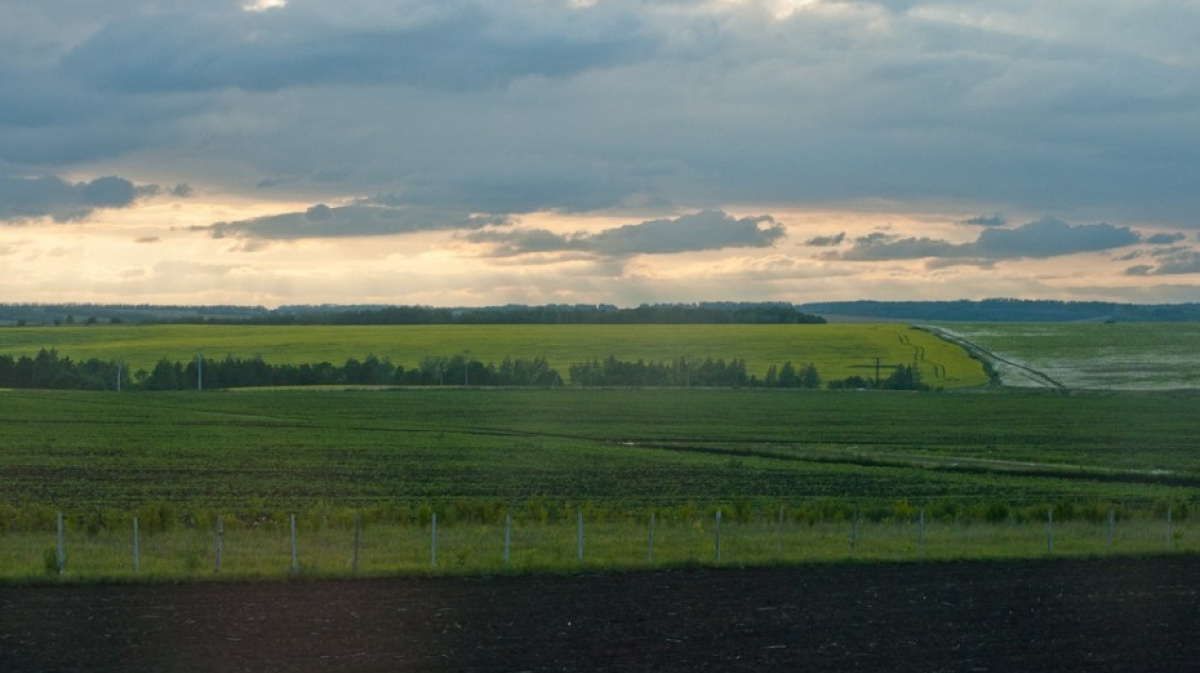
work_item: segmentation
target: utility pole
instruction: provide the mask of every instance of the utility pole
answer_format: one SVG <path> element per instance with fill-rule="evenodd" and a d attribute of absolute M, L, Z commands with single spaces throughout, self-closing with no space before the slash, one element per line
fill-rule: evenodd
<path fill-rule="evenodd" d="M 197 354 L 197 372 L 198 376 L 197 383 L 197 390 L 202 392 L 202 379 L 203 375 L 202 370 L 203 356 L 202 351 Z"/>

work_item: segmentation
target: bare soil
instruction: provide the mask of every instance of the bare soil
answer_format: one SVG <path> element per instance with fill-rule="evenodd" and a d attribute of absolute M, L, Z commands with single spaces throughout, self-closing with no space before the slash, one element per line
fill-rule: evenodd
<path fill-rule="evenodd" d="M 267 583 L 223 583 L 0 586 L 0 671 L 1015 671 L 1200 671 L 1200 560 L 1192 555 L 1159 558 L 905 564 L 871 564 L 469 578 L 430 577 Z"/>

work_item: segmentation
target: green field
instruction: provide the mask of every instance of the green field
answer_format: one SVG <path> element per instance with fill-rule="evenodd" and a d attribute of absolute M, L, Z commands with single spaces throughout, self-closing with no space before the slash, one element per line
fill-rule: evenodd
<path fill-rule="evenodd" d="M 856 375 L 871 379 L 877 357 L 886 369 L 901 364 L 918 364 L 925 382 L 935 387 L 952 388 L 978 386 L 988 382 L 980 362 L 973 360 L 961 349 L 921 331 L 895 324 L 879 325 L 507 325 L 332 326 L 110 325 L 0 328 L 0 355 L 34 356 L 40 348 L 52 349 L 77 361 L 95 358 L 106 361 L 124 360 L 132 371 L 151 369 L 160 358 L 186 363 L 202 351 L 207 358 L 260 356 L 270 364 L 340 363 L 372 354 L 411 369 L 424 357 L 468 354 L 471 359 L 499 364 L 503 359 L 545 357 L 565 378 L 570 364 L 613 357 L 624 361 L 670 361 L 678 357 L 746 360 L 748 372 L 762 378 L 770 365 L 814 363 L 825 381 Z"/>
<path fill-rule="evenodd" d="M 555 503 L 594 503 L 615 509 L 739 502 L 762 507 L 833 500 L 858 506 L 891 506 L 895 501 L 1036 504 L 1067 499 L 1140 503 L 1195 499 L 1200 462 L 1193 440 L 1200 435 L 1196 393 L 1063 395 L 1051 393 L 928 394 L 749 390 L 429 390 L 319 392 L 302 390 L 168 393 L 0 392 L 0 467 L 4 503 L 38 503 L 74 511 L 124 510 L 155 503 L 224 508 L 307 509 L 320 502 L 349 508 L 473 501 L 472 507 L 525 508 L 531 499 Z"/>
<path fill-rule="evenodd" d="M 1195 348 L 1200 341 L 1200 323 L 980 323 L 944 325 L 939 327 L 995 355 L 999 361 L 995 366 L 1003 385 L 1025 387 L 1058 387 L 1070 389 L 1156 390 L 1200 388 L 1200 361 Z"/>
<path fill-rule="evenodd" d="M 472 389 L 445 388 L 362 391 L 261 390 L 168 393 L 0 391 L 0 579 L 53 578 L 56 511 L 66 513 L 67 579 L 130 576 L 132 519 L 141 522 L 143 578 L 211 577 L 214 572 L 214 527 L 219 518 L 226 528 L 224 576 L 283 577 L 290 572 L 288 516 L 298 515 L 301 573 L 324 576 L 349 573 L 354 517 L 364 521 L 361 573 L 423 572 L 431 568 L 432 516 L 441 521 L 439 573 L 715 563 L 715 512 L 725 515 L 722 563 L 1033 556 L 1047 553 L 1047 515 L 1054 511 L 1058 555 L 1200 550 L 1199 522 L 1190 515 L 1200 493 L 1200 458 L 1194 450 L 1200 392 L 1065 394 L 1049 392 L 900 393 L 756 390 Z M 588 522 L 587 561 L 576 558 L 577 516 Z M 514 520 L 511 562 L 502 563 L 503 520 Z M 649 559 L 648 520 L 658 521 L 655 561 Z M 1108 547 L 1104 520 L 1111 509 L 1120 525 Z M 929 516 L 924 548 L 916 528 L 921 509 Z M 1174 515 L 1174 529 L 1164 529 L 1167 511 Z"/>

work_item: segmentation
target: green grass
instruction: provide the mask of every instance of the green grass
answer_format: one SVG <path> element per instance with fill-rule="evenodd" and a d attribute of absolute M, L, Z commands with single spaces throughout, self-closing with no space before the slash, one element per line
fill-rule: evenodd
<path fill-rule="evenodd" d="M 1055 507 L 1057 554 L 1103 554 L 1102 516 L 1113 506 L 1119 519 L 1118 553 L 1154 553 L 1165 548 L 1163 525 L 1167 505 L 1175 515 L 1177 551 L 1197 551 L 1196 507 L 1200 469 L 1193 439 L 1200 435 L 1197 392 L 1064 394 L 1028 391 L 913 393 L 741 390 L 533 390 L 425 389 L 418 390 L 114 393 L 0 391 L 0 579 L 45 578 L 46 552 L 53 553 L 56 510 L 67 515 L 68 576 L 79 578 L 129 577 L 132 517 L 137 516 L 144 534 L 141 577 L 212 577 L 214 521 L 226 521 L 224 576 L 283 576 L 290 565 L 289 513 L 300 518 L 302 575 L 347 573 L 354 515 L 363 518 L 362 574 L 430 571 L 429 522 L 435 512 L 440 522 L 439 572 L 537 571 L 576 568 L 575 511 L 581 508 L 588 523 L 585 567 L 642 567 L 647 563 L 649 513 L 657 517 L 655 564 L 714 563 L 713 515 L 719 507 L 727 515 L 722 564 L 833 561 L 849 558 L 850 517 L 862 517 L 855 559 L 913 559 L 917 552 L 913 520 L 918 508 L 928 508 L 927 558 L 1044 555 L 1046 506 Z M 504 516 L 515 518 L 510 565 L 501 563 Z M 788 514 L 782 552 L 775 516 L 782 505 Z"/>
<path fill-rule="evenodd" d="M 897 561 L 1137 555 L 1168 553 L 1200 553 L 1200 520 L 1174 521 L 1169 546 L 1165 521 L 1144 516 L 1116 523 L 1110 544 L 1106 524 L 1080 521 L 1054 523 L 1051 552 L 1046 521 L 1008 521 L 991 523 L 953 519 L 928 521 L 922 533 L 916 521 L 794 521 L 722 522 L 719 560 L 715 520 L 656 521 L 652 545 L 648 519 L 584 523 L 584 560 L 579 560 L 576 522 L 518 522 L 511 527 L 508 561 L 504 557 L 504 524 L 463 524 L 438 527 L 436 560 L 431 552 L 431 527 L 381 524 L 361 528 L 357 575 L 427 574 L 479 574 L 666 567 L 688 565 L 724 566 L 861 561 Z M 299 528 L 297 536 L 297 567 L 293 571 L 288 525 L 225 528 L 220 567 L 217 571 L 216 534 L 208 527 L 139 536 L 138 568 L 135 573 L 132 530 L 116 529 L 90 535 L 72 531 L 65 536 L 66 566 L 61 577 L 45 557 L 56 553 L 54 534 L 12 533 L 0 537 L 0 581 L 191 580 L 221 578 L 347 577 L 355 575 L 354 527 L 319 525 Z"/>
<path fill-rule="evenodd" d="M 1200 434 L 1199 393 L 1062 395 L 1049 393 L 932 394 L 735 390 L 447 390 L 113 393 L 11 391 L 0 395 L 0 528 L 5 527 L 5 506 L 28 510 L 38 504 L 91 516 L 166 503 L 177 511 L 214 509 L 271 516 L 284 509 L 408 507 L 410 519 L 422 504 L 496 512 L 502 508 L 592 503 L 612 509 L 743 502 L 758 508 L 829 499 L 860 504 L 954 500 L 966 503 L 997 501 L 1018 505 L 1065 500 L 1135 502 L 1194 500 L 1200 462 L 1192 441 Z"/>
<path fill-rule="evenodd" d="M 762 378 L 770 365 L 813 363 L 826 381 L 856 375 L 873 378 L 876 357 L 886 366 L 917 364 L 929 385 L 947 388 L 979 386 L 988 381 L 980 363 L 960 349 L 921 331 L 895 324 L 875 325 L 510 325 L 334 326 L 112 325 L 0 328 L 0 355 L 33 356 L 43 347 L 78 361 L 96 358 L 106 361 L 124 360 L 132 371 L 150 370 L 159 359 L 188 362 L 201 351 L 209 358 L 260 356 L 270 364 L 336 363 L 372 354 L 408 368 L 415 367 L 423 357 L 468 354 L 471 359 L 498 364 L 505 359 L 543 357 L 566 378 L 570 364 L 614 356 L 620 360 L 669 361 L 679 357 L 746 360 L 748 372 Z"/>

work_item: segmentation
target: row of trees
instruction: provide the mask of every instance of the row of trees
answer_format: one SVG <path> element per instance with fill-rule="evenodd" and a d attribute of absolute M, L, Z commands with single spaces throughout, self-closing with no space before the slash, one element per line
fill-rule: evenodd
<path fill-rule="evenodd" d="M 509 306 L 455 309 L 417 306 L 400 306 L 338 310 L 294 308 L 282 308 L 265 315 L 244 319 L 225 320 L 210 317 L 206 322 L 245 322 L 265 324 L 329 324 L 333 325 L 408 324 L 822 324 L 827 321 L 820 316 L 805 313 L 786 303 L 706 303 L 702 304 L 658 304 L 627 308 L 603 305 L 583 305 Z"/>
<path fill-rule="evenodd" d="M 78 363 L 52 350 L 41 349 L 35 357 L 0 355 L 0 388 L 33 388 L 103 390 L 126 389 L 158 390 L 213 389 L 272 386 L 364 385 L 562 386 L 565 380 L 544 358 L 520 359 L 505 358 L 500 364 L 485 363 L 463 356 L 422 358 L 416 367 L 408 368 L 371 354 L 361 361 L 351 357 L 342 367 L 326 362 L 315 364 L 268 364 L 261 358 L 196 359 L 185 363 L 160 359 L 151 370 L 129 371 L 121 362 L 92 359 Z M 763 379 L 748 374 L 744 359 L 679 358 L 669 361 L 623 361 L 611 356 L 605 359 L 572 364 L 568 372 L 572 384 L 587 386 L 736 387 L 798 388 L 817 389 L 823 383 L 813 364 L 771 366 Z M 828 383 L 830 389 L 927 390 L 916 367 L 904 365 L 895 368 L 886 380 L 872 381 L 854 377 Z"/>

